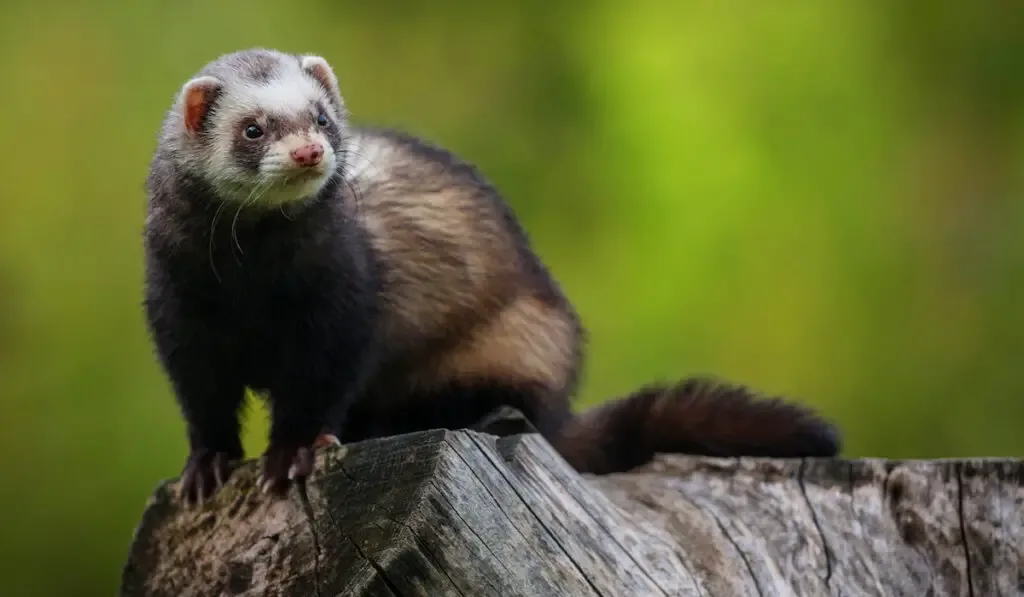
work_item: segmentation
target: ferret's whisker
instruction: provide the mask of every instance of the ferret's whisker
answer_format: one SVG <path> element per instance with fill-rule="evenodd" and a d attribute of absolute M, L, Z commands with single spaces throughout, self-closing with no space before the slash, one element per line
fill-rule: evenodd
<path fill-rule="evenodd" d="M 211 222 L 208 245 L 208 256 L 211 267 L 215 277 L 220 282 L 222 282 L 216 267 L 213 251 L 214 251 L 214 238 L 216 234 L 216 227 L 219 216 L 226 206 L 226 202 L 220 202 L 215 211 Z"/>
<path fill-rule="evenodd" d="M 234 216 L 231 227 L 231 236 L 240 254 L 244 256 L 244 251 L 237 236 L 237 229 L 236 227 L 239 216 L 243 209 L 254 203 L 265 194 L 266 190 L 269 186 L 266 182 L 261 182 L 252 188 L 248 196 L 244 201 L 239 203 L 238 207 Z M 241 264 L 236 254 L 236 262 Z M 262 192 L 260 189 L 264 189 Z"/>

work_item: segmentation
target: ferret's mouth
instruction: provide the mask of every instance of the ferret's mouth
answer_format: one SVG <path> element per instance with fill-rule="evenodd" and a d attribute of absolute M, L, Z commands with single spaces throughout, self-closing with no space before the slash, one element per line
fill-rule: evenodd
<path fill-rule="evenodd" d="M 305 168 L 291 168 L 281 169 L 271 174 L 276 180 L 276 184 L 280 186 L 286 186 L 298 184 L 307 184 L 327 177 L 329 173 L 328 169 L 323 166 L 317 166 Z"/>
<path fill-rule="evenodd" d="M 287 173 L 283 176 L 283 182 L 286 184 L 298 182 L 306 182 L 326 176 L 326 171 L 322 169 L 305 169 L 303 170 L 298 170 Z"/>
<path fill-rule="evenodd" d="M 277 172 L 268 180 L 269 186 L 261 196 L 260 203 L 274 205 L 293 203 L 302 201 L 319 193 L 330 177 L 330 172 L 327 168 L 314 167 L 301 169 L 291 169 Z"/>

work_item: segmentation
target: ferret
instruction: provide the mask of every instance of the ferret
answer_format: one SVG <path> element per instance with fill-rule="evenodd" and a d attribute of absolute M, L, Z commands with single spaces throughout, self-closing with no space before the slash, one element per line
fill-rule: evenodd
<path fill-rule="evenodd" d="M 838 428 L 809 409 L 781 398 L 765 399 L 750 389 L 702 377 L 650 385 L 575 415 L 570 406 L 580 379 L 586 334 L 577 312 L 537 253 L 509 205 L 473 164 L 408 133 L 351 123 L 334 70 L 323 57 L 256 48 L 219 56 L 183 85 L 164 119 L 146 181 L 144 311 L 157 358 L 168 378 L 187 426 L 189 453 L 181 475 L 181 493 L 189 503 L 209 498 L 230 475 L 232 463 L 243 458 L 238 416 L 247 388 L 267 398 L 270 416 L 268 445 L 261 459 L 261 488 L 279 494 L 312 474 L 314 450 L 321 446 L 436 428 L 465 429 L 503 405 L 518 409 L 576 471 L 600 474 L 626 471 L 650 461 L 656 453 L 780 457 L 832 457 L 841 450 Z"/>

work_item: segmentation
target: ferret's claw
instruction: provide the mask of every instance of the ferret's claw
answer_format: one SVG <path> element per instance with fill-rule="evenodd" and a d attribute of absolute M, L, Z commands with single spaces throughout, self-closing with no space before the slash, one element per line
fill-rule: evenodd
<path fill-rule="evenodd" d="M 338 447 L 342 445 L 339 439 L 335 435 L 328 433 L 320 433 L 314 442 L 313 449 L 316 450 L 328 447 Z"/>

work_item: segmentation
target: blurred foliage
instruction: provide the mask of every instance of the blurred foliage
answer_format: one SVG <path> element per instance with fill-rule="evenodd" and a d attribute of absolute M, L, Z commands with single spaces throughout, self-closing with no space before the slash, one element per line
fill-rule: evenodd
<path fill-rule="evenodd" d="M 0 364 L 0 437 L 3 595 L 112 595 L 136 520 L 157 481 L 177 474 L 186 450 L 182 425 L 165 379 L 153 359 L 140 312 L 142 187 L 159 120 L 181 83 L 216 54 L 252 45 L 321 53 L 334 64 L 356 119 L 403 127 L 446 145 L 477 164 L 507 195 L 589 325 L 591 349 L 581 403 L 591 403 L 656 378 L 707 372 L 809 402 L 844 427 L 849 456 L 918 457 L 1024 454 L 1024 377 L 1015 370 L 1024 352 L 1024 13 L 1017 2 L 903 3 L 791 0 L 782 3 L 557 1 L 483 4 L 466 1 L 282 3 L 254 0 L 71 3 L 64 0 L 0 4 Z M 266 420 L 258 407 L 247 429 L 247 446 L 254 455 L 262 448 Z"/>

